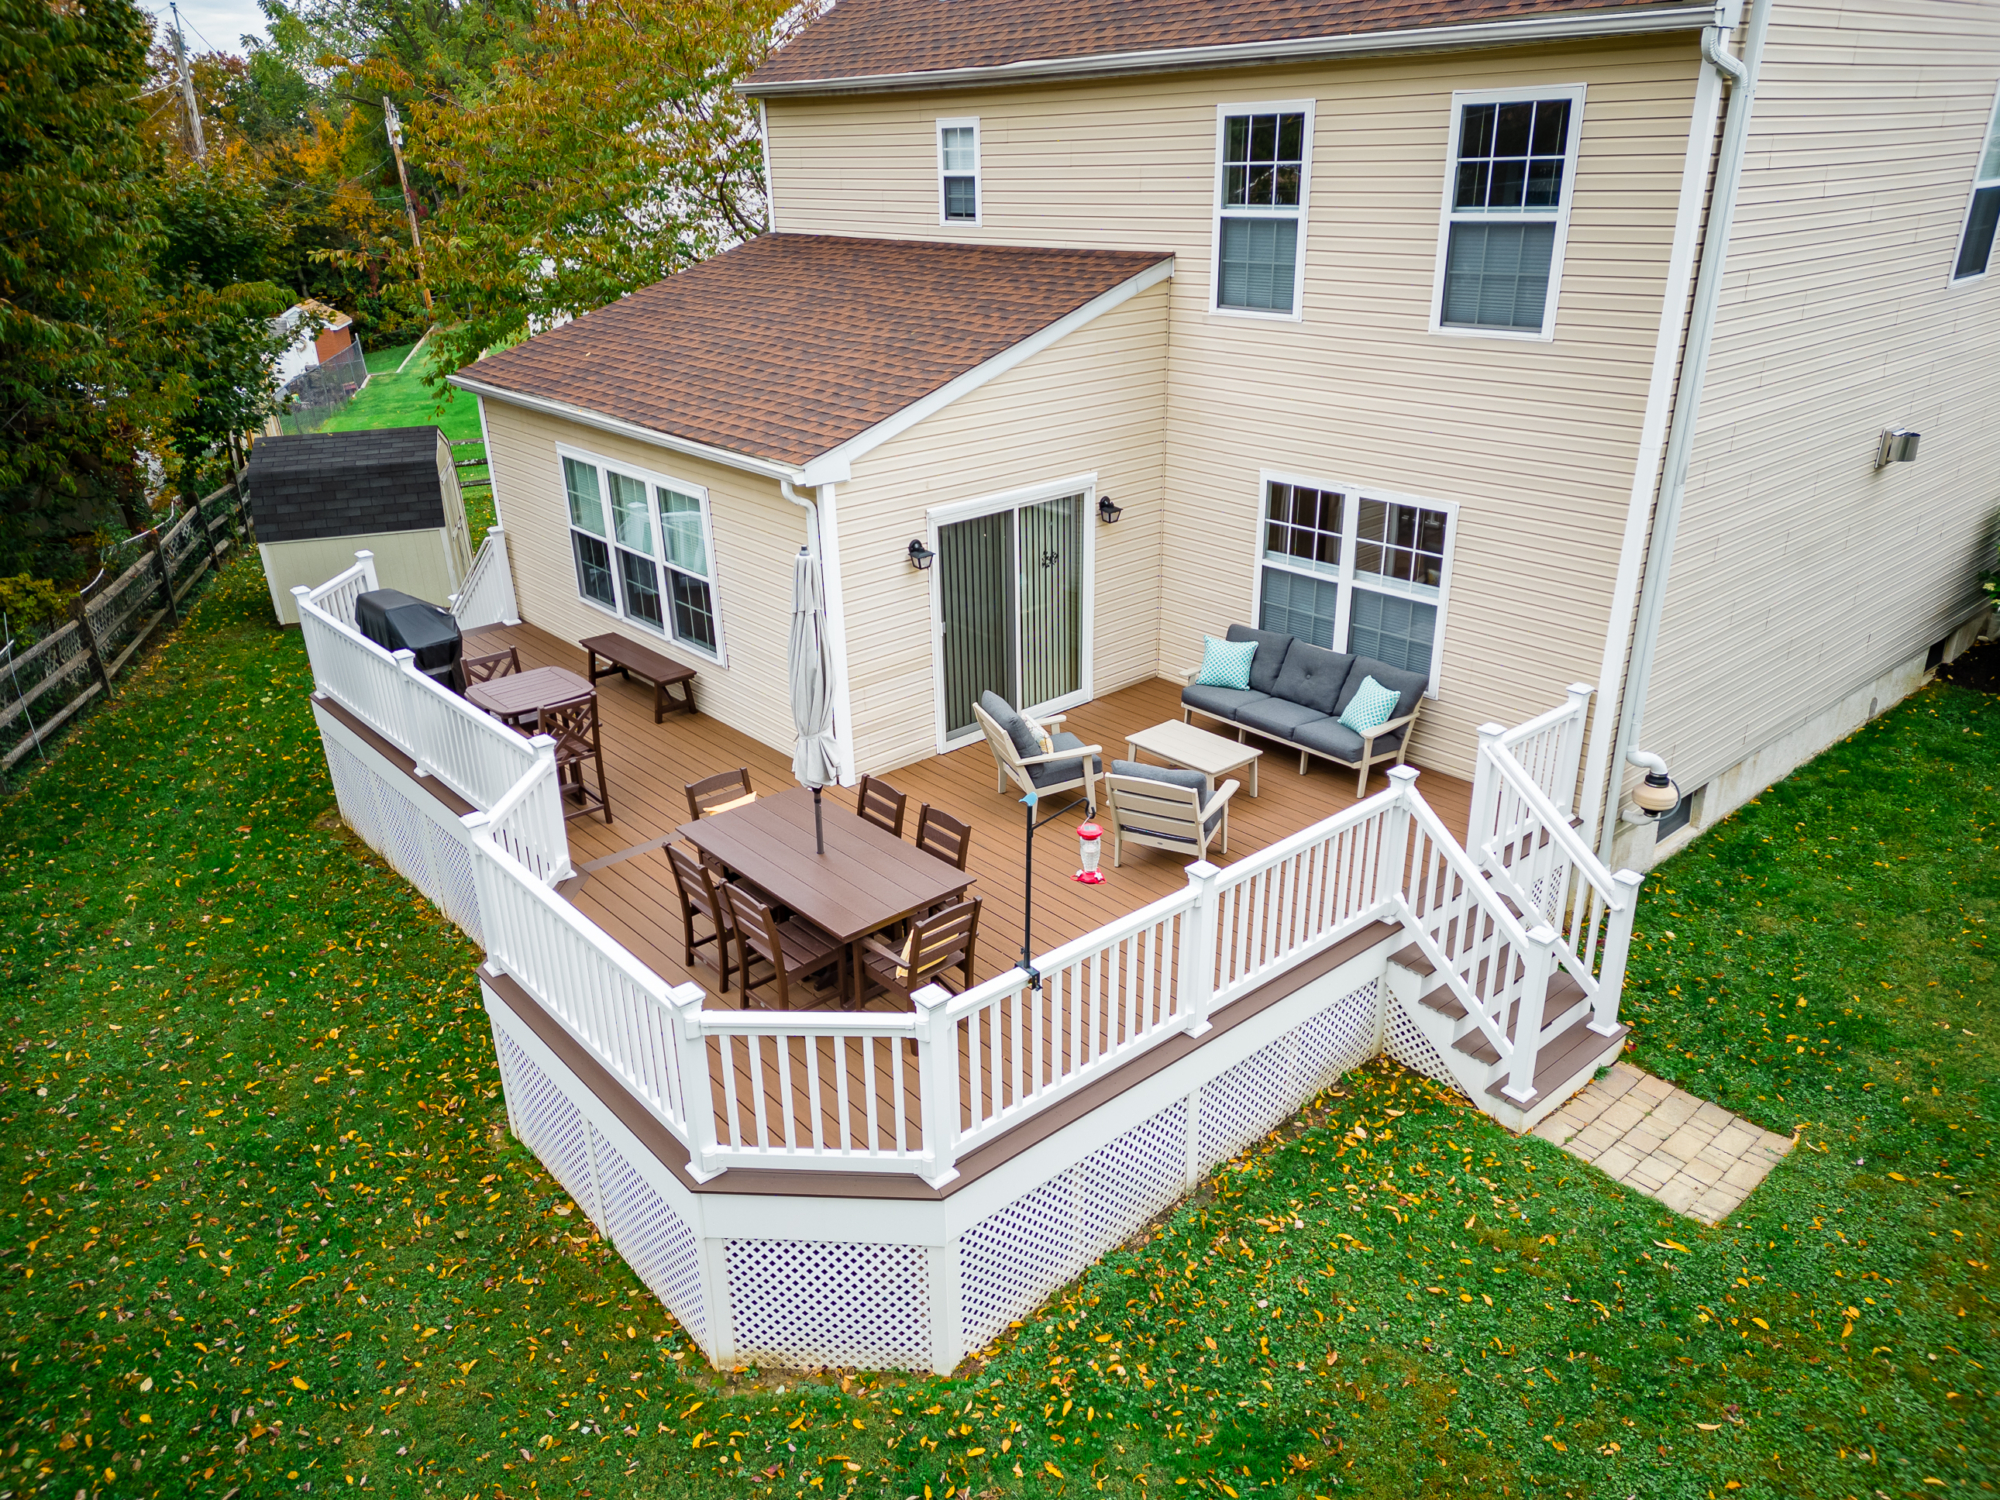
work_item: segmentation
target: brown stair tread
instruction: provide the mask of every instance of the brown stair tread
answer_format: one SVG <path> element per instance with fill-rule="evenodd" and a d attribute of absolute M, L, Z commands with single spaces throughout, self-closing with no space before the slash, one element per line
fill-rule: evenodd
<path fill-rule="evenodd" d="M 1435 967 L 1423 953 L 1419 945 L 1411 943 L 1390 956 L 1388 962 L 1406 969 L 1420 976 L 1430 976 L 1436 972 Z"/>
<path fill-rule="evenodd" d="M 1533 1096 L 1523 1101 L 1504 1094 L 1505 1077 L 1488 1086 L 1487 1095 L 1506 1105 L 1523 1110 L 1530 1110 L 1551 1091 L 1562 1087 L 1596 1057 L 1602 1066 L 1615 1059 L 1631 1029 L 1620 1023 L 1609 1036 L 1589 1030 L 1589 1016 L 1584 1016 L 1548 1043 L 1537 1058 Z"/>
<path fill-rule="evenodd" d="M 1544 1008 L 1545 1018 L 1558 1016 L 1586 998 L 1581 986 L 1566 972 L 1559 971 L 1550 978 Z M 1453 1044 L 1454 1050 L 1483 1064 L 1490 1065 L 1499 1061 L 1499 1054 L 1482 1030 L 1475 1029 Z M 1447 988 L 1433 993 L 1440 999 L 1450 999 L 1452 1011 L 1441 1004 L 1433 1004 L 1433 1008 L 1456 1019 L 1463 1018 L 1463 1008 Z M 1517 1019 L 1518 1002 L 1509 1009 L 1505 1033 L 1512 1039 Z M 1424 1003 L 1431 1004 L 1432 998 L 1427 996 Z"/>

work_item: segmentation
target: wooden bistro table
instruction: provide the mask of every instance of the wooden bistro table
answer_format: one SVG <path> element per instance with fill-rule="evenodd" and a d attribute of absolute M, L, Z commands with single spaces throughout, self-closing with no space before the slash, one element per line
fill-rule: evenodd
<path fill-rule="evenodd" d="M 681 826 L 679 832 L 695 846 L 727 865 L 737 876 L 830 935 L 847 950 L 842 975 L 843 1003 L 852 1007 L 860 1001 L 861 943 L 871 933 L 960 897 L 977 878 L 859 818 L 846 806 L 828 801 L 823 807 L 825 855 L 816 853 L 812 794 L 799 786 Z"/>
<path fill-rule="evenodd" d="M 592 682 L 564 668 L 548 666 L 498 677 L 468 686 L 464 695 L 471 703 L 504 722 L 516 724 L 525 718 L 531 725 L 543 708 L 583 696 L 594 696 L 595 688 Z"/>

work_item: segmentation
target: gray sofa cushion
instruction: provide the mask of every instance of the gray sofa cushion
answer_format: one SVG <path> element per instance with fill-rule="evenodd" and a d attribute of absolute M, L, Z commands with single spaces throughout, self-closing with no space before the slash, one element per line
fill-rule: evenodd
<path fill-rule="evenodd" d="M 1256 641 L 1258 647 L 1253 661 L 1249 689 L 1269 695 L 1275 692 L 1274 686 L 1294 638 L 1282 633 L 1265 631 L 1233 623 L 1227 630 L 1225 639 L 1232 642 Z"/>
<path fill-rule="evenodd" d="M 1362 737 L 1333 717 L 1301 726 L 1290 736 L 1294 741 L 1317 754 L 1350 765 L 1357 764 L 1363 748 Z M 1374 740 L 1372 749 L 1375 756 L 1394 752 L 1406 731 L 1399 729 Z"/>
<path fill-rule="evenodd" d="M 1199 772 L 1173 767 L 1164 767 L 1124 760 L 1114 760 L 1111 764 L 1111 775 L 1138 778 L 1191 789 L 1196 793 L 1198 803 L 1206 799 L 1206 779 Z M 1223 808 L 1204 819 L 1204 830 L 1213 834 L 1223 815 Z"/>
<path fill-rule="evenodd" d="M 1239 714 L 1237 721 L 1250 729 L 1284 738 L 1291 738 L 1296 728 L 1328 716 L 1309 706 L 1291 703 L 1279 698 L 1272 698 L 1263 702 L 1246 706 Z"/>
<path fill-rule="evenodd" d="M 1394 667 L 1375 659 L 1357 656 L 1353 660 L 1333 713 L 1337 716 L 1344 711 L 1365 680 L 1372 676 L 1378 683 L 1397 692 L 1400 697 L 1391 719 L 1403 718 L 1413 711 L 1426 688 L 1428 680 L 1426 675 Z M 1378 739 L 1377 748 L 1385 742 Z"/>
<path fill-rule="evenodd" d="M 1249 704 L 1264 701 L 1270 695 L 1252 690 L 1241 690 L 1194 684 L 1183 689 L 1181 697 L 1183 703 L 1203 713 L 1226 719 L 1234 719 L 1241 708 Z"/>
<path fill-rule="evenodd" d="M 1010 738 L 1018 754 L 1024 759 L 1043 754 L 1041 745 L 1018 712 L 1000 696 L 989 690 L 981 694 L 980 706 Z"/>
<path fill-rule="evenodd" d="M 1026 767 L 1037 789 L 1079 780 L 1084 772 L 1082 757 Z M 1053 751 L 1080 749 L 1085 742 L 1069 732 L 1060 731 L 1052 735 Z M 1102 759 L 1092 755 L 1090 768 L 1093 773 L 1102 773 Z M 1042 754 L 1038 744 L 1033 754 Z"/>
<path fill-rule="evenodd" d="M 1333 715 L 1354 658 L 1349 654 L 1330 651 L 1301 641 L 1295 641 L 1288 652 L 1274 690 L 1274 697 L 1313 708 L 1320 715 Z"/>

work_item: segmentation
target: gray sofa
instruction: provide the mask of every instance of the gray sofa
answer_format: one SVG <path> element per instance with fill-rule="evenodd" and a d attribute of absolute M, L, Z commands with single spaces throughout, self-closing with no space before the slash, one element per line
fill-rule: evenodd
<path fill-rule="evenodd" d="M 1192 723 L 1196 714 L 1230 725 L 1241 739 L 1246 731 L 1299 750 L 1301 775 L 1307 770 L 1309 757 L 1316 756 L 1358 771 L 1357 795 L 1364 795 L 1370 766 L 1385 762 L 1403 764 L 1407 741 L 1420 712 L 1428 678 L 1370 658 L 1327 650 L 1284 634 L 1231 624 L 1225 636 L 1230 642 L 1255 642 L 1257 646 L 1246 690 L 1196 685 L 1199 668 L 1189 669 L 1182 697 L 1184 721 Z M 1400 695 L 1390 720 L 1364 736 L 1338 721 L 1365 680 L 1369 677 Z"/>

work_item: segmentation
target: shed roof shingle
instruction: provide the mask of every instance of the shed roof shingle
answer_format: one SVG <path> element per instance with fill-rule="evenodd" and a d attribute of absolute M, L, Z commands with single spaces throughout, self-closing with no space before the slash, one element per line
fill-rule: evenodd
<path fill-rule="evenodd" d="M 268 543 L 424 529 L 445 524 L 438 452 L 439 430 L 435 425 L 400 428 L 263 437 L 254 442 L 247 474 L 250 506 L 259 541 Z"/>
<path fill-rule="evenodd" d="M 460 377 L 476 387 L 556 401 L 693 442 L 772 462 L 797 466 L 845 442 L 1169 257 L 1168 253 L 1022 248 L 770 233 L 465 368 Z"/>
<path fill-rule="evenodd" d="M 770 88 L 919 74 L 1014 67 L 1031 63 L 1169 53 L 1178 50 L 1365 36 L 1387 32 L 1645 10 L 1713 14 L 1713 3 L 1677 3 L 1673 0 L 984 0 L 956 4 L 946 0 L 843 0 L 767 61 L 742 86 L 752 95 Z"/>

